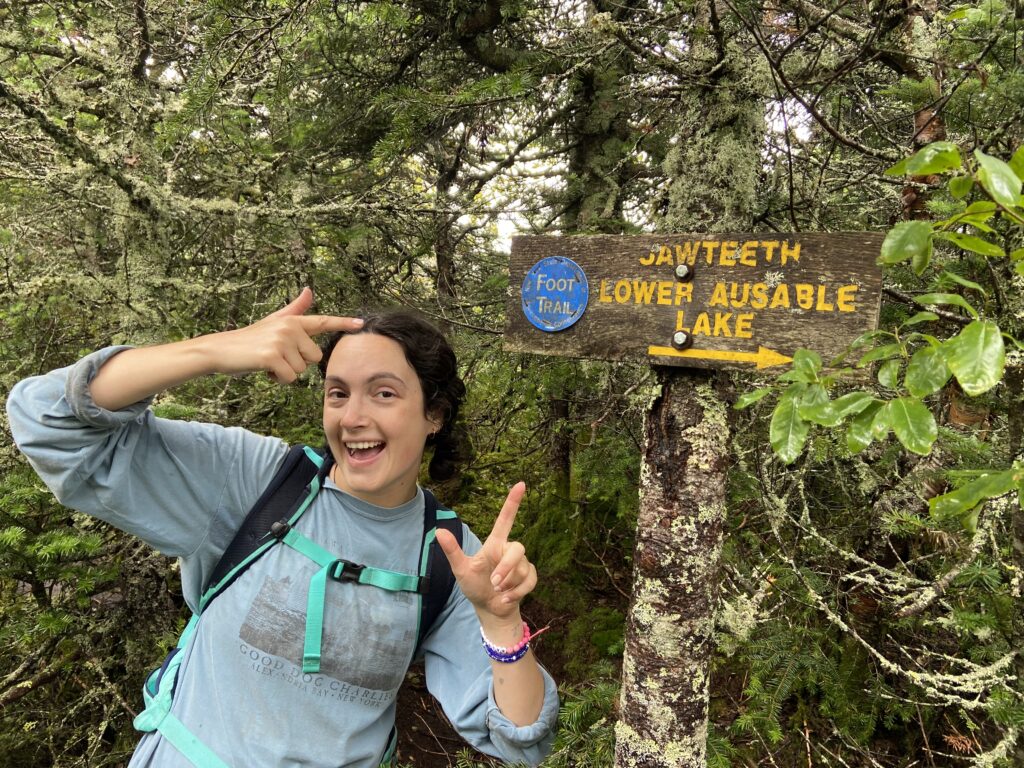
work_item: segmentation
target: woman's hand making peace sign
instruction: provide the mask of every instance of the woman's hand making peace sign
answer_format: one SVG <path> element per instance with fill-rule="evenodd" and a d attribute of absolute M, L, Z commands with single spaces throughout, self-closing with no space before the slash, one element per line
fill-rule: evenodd
<path fill-rule="evenodd" d="M 438 529 L 437 540 L 448 559 L 456 579 L 465 595 L 479 612 L 486 612 L 497 618 L 517 616 L 520 601 L 533 590 L 537 583 L 536 567 L 527 559 L 522 543 L 507 540 L 526 489 L 525 483 L 520 482 L 512 487 L 489 535 L 478 552 L 471 556 L 465 555 L 450 532 Z"/>

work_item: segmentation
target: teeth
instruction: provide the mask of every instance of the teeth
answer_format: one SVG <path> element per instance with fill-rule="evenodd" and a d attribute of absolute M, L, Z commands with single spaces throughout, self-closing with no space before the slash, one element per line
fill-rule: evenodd
<path fill-rule="evenodd" d="M 377 441 L 373 442 L 349 442 L 345 443 L 346 447 L 351 450 L 368 449 L 381 445 L 383 441 Z"/>

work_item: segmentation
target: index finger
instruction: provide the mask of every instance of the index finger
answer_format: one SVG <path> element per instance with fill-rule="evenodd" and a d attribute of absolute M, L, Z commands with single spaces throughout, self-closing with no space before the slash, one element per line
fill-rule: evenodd
<path fill-rule="evenodd" d="M 525 482 L 520 481 L 512 487 L 490 533 L 489 538 L 498 538 L 503 541 L 507 539 L 516 517 L 520 503 L 525 493 L 526 487 Z"/>
<path fill-rule="evenodd" d="M 311 335 L 340 331 L 357 331 L 363 326 L 364 320 L 360 318 L 333 316 L 329 315 L 303 315 L 299 319 L 303 329 L 307 334 Z"/>

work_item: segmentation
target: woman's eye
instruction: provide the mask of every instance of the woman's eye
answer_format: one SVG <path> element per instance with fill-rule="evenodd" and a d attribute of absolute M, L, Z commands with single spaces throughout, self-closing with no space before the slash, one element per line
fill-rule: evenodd
<path fill-rule="evenodd" d="M 396 393 L 390 390 L 382 390 L 377 393 L 377 397 L 384 399 L 388 399 L 396 397 Z"/>
<path fill-rule="evenodd" d="M 339 399 L 343 398 L 347 396 L 343 390 L 336 389 L 332 389 L 327 392 L 327 399 Z"/>

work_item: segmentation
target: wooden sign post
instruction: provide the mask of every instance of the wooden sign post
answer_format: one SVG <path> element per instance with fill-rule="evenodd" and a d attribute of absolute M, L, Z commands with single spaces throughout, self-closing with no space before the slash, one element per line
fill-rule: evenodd
<path fill-rule="evenodd" d="M 661 391 L 646 416 L 632 599 L 626 633 L 619 720 L 616 726 L 616 766 L 703 768 L 706 762 L 709 677 L 725 509 L 725 484 L 729 453 L 729 424 L 717 369 L 756 370 L 786 365 L 798 348 L 814 349 L 826 360 L 841 353 L 855 338 L 877 326 L 882 277 L 876 265 L 883 235 L 870 233 L 521 237 L 513 239 L 505 345 L 510 350 L 582 358 L 646 361 L 655 366 Z"/>

